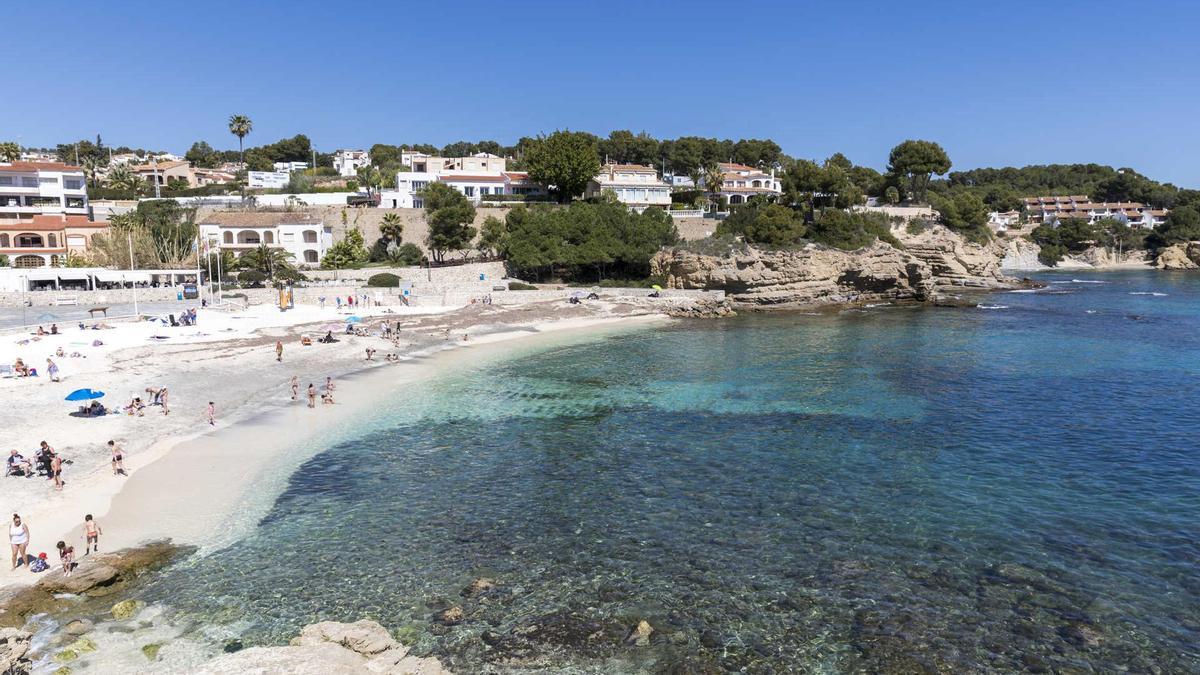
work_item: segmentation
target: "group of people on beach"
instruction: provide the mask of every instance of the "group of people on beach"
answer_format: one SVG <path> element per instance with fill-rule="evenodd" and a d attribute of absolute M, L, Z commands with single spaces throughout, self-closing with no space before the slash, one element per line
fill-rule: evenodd
<path fill-rule="evenodd" d="M 331 377 L 327 377 L 320 395 L 321 400 L 323 404 L 335 404 L 333 393 L 336 387 Z M 314 383 L 309 383 L 306 391 L 308 408 L 315 408 L 316 401 L 318 394 L 318 390 Z M 297 376 L 292 376 L 289 384 L 291 393 L 291 400 L 296 401 L 299 397 L 299 380 Z"/>
<path fill-rule="evenodd" d="M 33 460 L 28 459 L 16 449 L 11 450 L 6 462 L 6 477 L 19 477 L 32 478 L 39 475 L 44 476 L 54 483 L 55 490 L 61 491 L 63 487 L 62 474 L 64 464 L 70 463 L 44 440 L 42 440 Z"/>
<path fill-rule="evenodd" d="M 35 558 L 31 558 L 27 552 L 31 537 L 30 529 L 18 513 L 13 513 L 9 534 L 11 553 L 12 570 L 16 570 L 23 563 L 33 574 L 48 570 L 47 554 L 42 552 Z M 103 533 L 99 524 L 91 513 L 84 516 L 83 529 L 85 542 L 84 555 L 99 551 L 99 538 Z M 61 540 L 56 543 L 61 568 L 65 576 L 70 576 L 77 564 L 75 558 L 75 548 Z"/>

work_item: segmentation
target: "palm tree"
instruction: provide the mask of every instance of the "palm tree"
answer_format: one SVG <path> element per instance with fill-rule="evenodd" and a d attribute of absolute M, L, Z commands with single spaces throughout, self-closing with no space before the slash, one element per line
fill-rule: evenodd
<path fill-rule="evenodd" d="M 243 141 L 244 137 L 252 131 L 253 125 L 251 120 L 248 116 L 242 115 L 233 115 L 229 118 L 228 125 L 229 131 L 239 139 L 239 152 L 242 164 L 244 164 L 244 156 Z"/>
<path fill-rule="evenodd" d="M 99 182 L 97 177 L 102 166 L 106 166 L 108 164 L 94 156 L 85 156 L 81 162 L 81 167 L 88 178 L 88 182 L 91 187 L 97 187 Z"/>
<path fill-rule="evenodd" d="M 108 173 L 105 181 L 108 187 L 115 189 L 122 189 L 135 190 L 140 180 L 138 176 L 132 172 L 127 164 L 116 164 Z"/>
<path fill-rule="evenodd" d="M 714 206 L 714 211 L 719 207 L 719 191 L 723 188 L 724 177 L 722 172 L 717 164 L 710 164 L 704 168 L 704 181 L 706 190 L 710 193 L 710 197 Z"/>
<path fill-rule="evenodd" d="M 280 248 L 274 248 L 262 243 L 257 248 L 248 250 L 237 258 L 237 265 L 240 270 L 258 270 L 272 278 L 279 273 L 289 271 L 293 269 L 290 259 L 292 254 Z"/>
<path fill-rule="evenodd" d="M 400 243 L 404 227 L 403 223 L 399 214 L 392 212 L 384 215 L 379 228 L 381 236 L 390 243 Z"/>
<path fill-rule="evenodd" d="M 21 148 L 16 142 L 2 142 L 0 145 L 0 161 L 13 162 L 17 160 L 21 154 Z"/>

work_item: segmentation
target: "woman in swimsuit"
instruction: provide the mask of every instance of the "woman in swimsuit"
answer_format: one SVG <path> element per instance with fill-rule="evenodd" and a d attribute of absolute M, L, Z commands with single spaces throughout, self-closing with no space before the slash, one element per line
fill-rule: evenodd
<path fill-rule="evenodd" d="M 14 513 L 10 527 L 10 543 L 12 550 L 12 569 L 16 569 L 19 563 L 25 561 L 26 550 L 30 537 L 29 529 L 18 514 Z"/>
<path fill-rule="evenodd" d="M 123 465 L 123 453 L 121 448 L 115 444 L 115 441 L 109 440 L 108 445 L 112 454 L 112 458 L 111 462 L 114 475 L 127 475 Z"/>

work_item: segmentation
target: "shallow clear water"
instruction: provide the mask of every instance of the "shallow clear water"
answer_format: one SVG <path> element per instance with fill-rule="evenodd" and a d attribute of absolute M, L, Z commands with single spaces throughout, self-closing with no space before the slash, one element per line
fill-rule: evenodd
<path fill-rule="evenodd" d="M 378 415 L 300 468 L 252 537 L 229 549 L 182 563 L 157 577 L 142 593 L 170 605 L 178 621 L 235 625 L 245 644 L 281 644 L 312 620 L 375 618 L 460 672 L 876 672 L 1058 670 L 1200 671 L 1200 276 L 1145 272 L 1051 275 L 1046 292 L 995 294 L 984 301 L 997 309 L 880 308 L 820 316 L 785 314 L 675 324 L 552 349 L 464 372 L 431 385 L 420 396 L 382 403 Z M 656 628 L 647 646 L 625 644 L 626 632 L 644 618 Z M 459 592 L 477 576 L 495 579 L 497 588 L 467 598 Z M 467 621 L 447 627 L 433 618 L 452 604 L 464 608 Z"/>

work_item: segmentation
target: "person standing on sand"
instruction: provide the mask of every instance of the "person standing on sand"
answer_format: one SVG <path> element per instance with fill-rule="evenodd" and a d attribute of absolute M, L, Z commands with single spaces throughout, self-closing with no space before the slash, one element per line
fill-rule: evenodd
<path fill-rule="evenodd" d="M 208 422 L 211 426 L 215 426 L 215 404 L 211 400 L 208 404 L 207 411 Z"/>
<path fill-rule="evenodd" d="M 12 569 L 15 570 L 21 563 L 25 562 L 26 549 L 28 545 L 30 537 L 29 529 L 18 514 L 14 513 L 10 527 L 10 543 L 12 550 Z"/>
<path fill-rule="evenodd" d="M 98 537 L 102 534 L 102 530 L 91 514 L 85 515 L 85 521 L 84 525 L 86 541 L 85 548 L 85 557 L 93 550 L 98 553 Z"/>
<path fill-rule="evenodd" d="M 297 400 L 298 394 L 298 380 L 297 376 L 292 376 L 290 381 L 291 395 L 291 400 Z"/>
<path fill-rule="evenodd" d="M 310 383 L 307 390 L 308 402 L 308 408 L 315 408 L 315 403 L 317 391 L 314 384 Z"/>
<path fill-rule="evenodd" d="M 107 444 L 110 450 L 111 456 L 111 463 L 113 471 L 113 475 L 127 475 L 123 465 L 123 451 L 121 447 L 115 444 L 115 440 L 110 440 Z"/>
<path fill-rule="evenodd" d="M 47 371 L 50 381 L 55 382 L 60 382 L 59 371 L 57 364 L 53 362 L 51 358 L 46 358 L 47 367 Z"/>
<path fill-rule="evenodd" d="M 276 344 L 275 349 L 277 356 L 277 362 L 282 362 L 283 344 L 281 340 L 277 340 Z"/>
<path fill-rule="evenodd" d="M 170 411 L 168 403 L 168 388 L 164 387 L 159 391 L 160 400 L 160 404 L 163 410 L 163 415 L 168 415 Z"/>
<path fill-rule="evenodd" d="M 51 477 L 55 484 L 55 491 L 61 491 L 63 487 L 63 482 L 61 478 L 62 466 L 62 457 L 57 453 L 53 453 L 50 466 L 51 470 Z"/>

